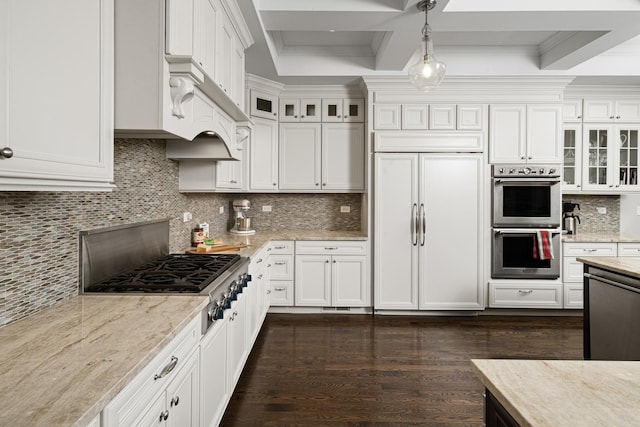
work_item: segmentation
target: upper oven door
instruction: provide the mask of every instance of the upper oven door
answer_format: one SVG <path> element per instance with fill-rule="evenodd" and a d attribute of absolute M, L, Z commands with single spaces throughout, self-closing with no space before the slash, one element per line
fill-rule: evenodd
<path fill-rule="evenodd" d="M 561 206 L 560 179 L 555 177 L 545 178 L 535 178 L 493 178 L 493 227 L 519 227 L 552 228 L 559 227 L 561 220 Z"/>

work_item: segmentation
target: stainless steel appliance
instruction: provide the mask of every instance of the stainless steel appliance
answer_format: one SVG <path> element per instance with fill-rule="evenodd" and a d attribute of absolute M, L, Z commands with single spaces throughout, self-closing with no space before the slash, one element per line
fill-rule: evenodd
<path fill-rule="evenodd" d="M 80 232 L 80 293 L 105 294 L 146 294 L 207 295 L 210 302 L 202 314 L 203 333 L 212 325 L 215 320 L 223 318 L 224 312 L 251 281 L 248 271 L 249 259 L 235 254 L 169 254 L 169 220 L 151 221 L 90 230 Z"/>
<path fill-rule="evenodd" d="M 561 185 L 559 172 L 555 166 L 543 165 L 494 165 L 492 182 L 493 186 L 493 227 L 515 227 L 552 228 L 560 226 L 561 210 Z"/>
<path fill-rule="evenodd" d="M 250 235 L 255 234 L 252 223 L 252 218 L 247 217 L 246 213 L 251 209 L 251 204 L 249 200 L 243 199 L 237 199 L 232 201 L 232 205 L 235 212 L 235 219 L 234 226 L 229 233 L 245 235 Z"/>
<path fill-rule="evenodd" d="M 579 216 L 573 213 L 574 209 L 580 210 L 580 205 L 575 203 L 567 202 L 562 202 L 563 210 L 563 230 L 567 232 L 567 234 L 577 234 L 577 227 L 580 222 Z"/>
<path fill-rule="evenodd" d="M 492 278 L 505 279 L 557 279 L 560 275 L 560 238 L 561 232 L 557 230 L 543 230 L 549 232 L 553 253 L 558 255 L 551 259 L 541 259 L 533 254 L 539 229 L 525 228 L 493 228 L 493 251 Z"/>

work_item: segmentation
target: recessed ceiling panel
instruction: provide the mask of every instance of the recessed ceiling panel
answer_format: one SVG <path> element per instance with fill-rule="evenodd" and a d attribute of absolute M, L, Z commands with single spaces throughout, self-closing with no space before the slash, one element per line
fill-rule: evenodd
<path fill-rule="evenodd" d="M 326 46 L 330 45 L 337 46 L 370 46 L 377 32 L 347 31 L 281 31 L 271 33 L 278 33 L 284 47 L 291 46 Z"/>

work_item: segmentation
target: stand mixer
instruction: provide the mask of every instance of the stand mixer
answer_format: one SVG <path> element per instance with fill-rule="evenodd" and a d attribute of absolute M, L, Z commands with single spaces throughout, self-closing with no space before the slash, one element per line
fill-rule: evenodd
<path fill-rule="evenodd" d="M 248 212 L 251 208 L 251 204 L 249 200 L 243 199 L 237 199 L 233 201 L 232 205 L 235 212 L 235 222 L 234 226 L 230 231 L 230 233 L 244 235 L 250 235 L 255 234 L 255 230 L 252 227 L 252 219 L 246 216 L 246 212 Z"/>

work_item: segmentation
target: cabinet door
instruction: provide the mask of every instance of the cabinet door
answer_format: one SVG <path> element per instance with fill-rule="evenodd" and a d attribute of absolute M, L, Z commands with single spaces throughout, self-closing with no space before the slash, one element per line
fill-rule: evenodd
<path fill-rule="evenodd" d="M 233 101 L 240 109 L 244 111 L 244 103 L 245 95 L 244 97 L 245 77 L 245 56 L 244 47 L 238 37 L 234 37 L 233 55 L 231 65 L 231 92 L 230 96 Z"/>
<path fill-rule="evenodd" d="M 457 123 L 456 128 L 459 130 L 482 130 L 484 127 L 484 106 L 478 104 L 478 105 L 457 105 L 456 117 Z"/>
<path fill-rule="evenodd" d="M 219 0 L 196 0 L 194 3 L 194 19 L 195 23 L 194 50 L 193 58 L 201 67 L 212 81 L 215 77 L 216 30 L 218 19 L 218 15 L 222 10 Z"/>
<path fill-rule="evenodd" d="M 304 98 L 300 100 L 300 122 L 320 122 L 322 109 L 321 104 L 321 99 L 317 98 Z"/>
<path fill-rule="evenodd" d="M 90 0 L 78 2 L 52 2 L 44 0 L 28 1 L 11 0 L 0 2 L 0 148 L 8 147 L 14 153 L 11 158 L 0 157 L 0 191 L 23 190 L 54 191 L 65 190 L 104 191 L 113 188 L 113 47 L 114 9 L 113 0 Z"/>
<path fill-rule="evenodd" d="M 222 189 L 237 189 L 239 190 L 243 188 L 243 160 L 239 161 L 218 161 L 216 165 L 216 187 Z"/>
<path fill-rule="evenodd" d="M 225 311 L 225 316 L 229 315 L 228 322 L 228 339 L 227 343 L 228 359 L 228 365 L 227 374 L 229 375 L 228 379 L 229 393 L 232 394 L 245 362 L 247 350 L 247 325 L 246 298 L 243 294 L 239 294 L 238 299 L 232 303 L 231 309 Z"/>
<path fill-rule="evenodd" d="M 436 130 L 452 130 L 456 128 L 456 106 L 449 104 L 446 105 L 432 104 L 429 107 L 429 129 Z"/>
<path fill-rule="evenodd" d="M 216 72 L 215 81 L 218 85 L 227 95 L 231 96 L 232 78 L 232 66 L 233 62 L 235 38 L 237 37 L 231 21 L 225 12 L 221 11 L 218 15 L 216 41 L 216 58 L 215 62 L 216 68 Z"/>
<path fill-rule="evenodd" d="M 279 101 L 280 112 L 279 113 L 279 118 L 280 122 L 300 122 L 300 99 L 296 98 L 280 98 Z"/>
<path fill-rule="evenodd" d="M 274 121 L 262 119 L 254 118 L 254 127 L 251 134 L 250 149 L 250 174 L 250 189 L 259 191 L 262 190 L 277 191 L 278 187 L 278 123 Z"/>
<path fill-rule="evenodd" d="M 332 285 L 331 293 L 332 297 L 332 305 L 338 307 L 359 307 L 370 306 L 369 289 L 366 272 L 367 270 L 366 256 L 342 256 L 334 255 L 332 259 L 331 267 Z"/>
<path fill-rule="evenodd" d="M 594 100 L 584 99 L 584 122 L 612 122 L 615 118 L 614 108 L 615 108 L 613 100 Z"/>
<path fill-rule="evenodd" d="M 582 125 L 578 124 L 565 124 L 563 129 L 564 135 L 563 141 L 564 146 L 563 165 L 563 177 L 562 190 L 580 190 L 582 185 Z"/>
<path fill-rule="evenodd" d="M 373 256 L 374 274 L 374 309 L 418 309 L 418 233 L 416 232 L 418 215 L 418 158 L 416 154 L 381 153 L 375 155 L 374 235 L 376 236 Z"/>
<path fill-rule="evenodd" d="M 562 163 L 562 147 L 563 147 L 561 130 L 562 122 L 562 111 L 560 105 L 527 105 L 527 147 L 526 154 L 527 162 L 540 163 Z"/>
<path fill-rule="evenodd" d="M 291 190 L 321 190 L 321 125 L 313 123 L 282 123 L 280 127 L 279 156 L 279 188 Z"/>
<path fill-rule="evenodd" d="M 401 106 L 398 104 L 376 104 L 374 107 L 374 129 L 395 130 L 399 130 L 401 127 Z M 402 106 L 403 112 L 404 110 L 404 106 Z"/>
<path fill-rule="evenodd" d="M 322 255 L 296 255 L 295 264 L 295 302 L 296 306 L 331 306 L 331 257 Z"/>
<path fill-rule="evenodd" d="M 364 122 L 364 99 L 344 99 L 342 111 L 343 115 L 343 122 Z"/>
<path fill-rule="evenodd" d="M 420 215 L 421 224 L 419 273 L 420 287 L 420 309 L 435 309 L 478 310 L 484 307 L 482 272 L 483 272 L 483 197 L 482 154 L 422 154 L 420 158 Z"/>
<path fill-rule="evenodd" d="M 614 126 L 604 126 L 584 125 L 583 130 L 583 158 L 582 162 L 583 166 L 583 189 L 588 190 L 609 190 L 613 189 L 613 174 L 611 164 L 614 158 L 615 152 L 611 147 L 615 132 Z"/>
<path fill-rule="evenodd" d="M 278 96 L 253 89 L 251 91 L 250 103 L 251 101 L 250 110 L 251 116 L 272 120 L 277 120 L 278 116 Z"/>
<path fill-rule="evenodd" d="M 428 105 L 424 104 L 422 105 L 402 105 L 401 114 L 402 112 L 402 129 L 407 130 L 424 130 L 428 129 Z"/>
<path fill-rule="evenodd" d="M 634 123 L 640 122 L 640 101 L 636 99 L 631 100 L 615 100 L 615 111 L 616 115 L 615 118 L 617 122 Z"/>
<path fill-rule="evenodd" d="M 343 104 L 343 99 L 339 98 L 323 98 L 322 101 L 322 122 L 343 122 L 343 114 L 342 110 Z"/>
<path fill-rule="evenodd" d="M 322 124 L 322 190 L 349 190 L 360 191 L 364 190 L 365 145 L 364 130 L 364 124 L 360 123 L 338 124 Z"/>
<path fill-rule="evenodd" d="M 167 408 L 169 415 L 167 419 L 167 426 L 174 427 L 196 427 L 200 425 L 199 420 L 199 380 L 200 376 L 199 367 L 199 354 L 197 349 L 189 358 L 176 377 L 167 388 Z"/>
<path fill-rule="evenodd" d="M 166 408 L 166 392 L 162 392 L 153 402 L 139 418 L 134 421 L 131 425 L 137 427 L 162 426 L 161 427 L 167 426 L 167 420 L 169 416 L 169 412 Z"/>
<path fill-rule="evenodd" d="M 229 395 L 229 388 L 227 385 L 227 319 L 220 319 L 210 328 L 202 339 L 200 348 L 201 356 L 201 403 L 201 425 L 207 427 L 217 425 L 224 412 Z"/>
<path fill-rule="evenodd" d="M 516 105 L 490 105 L 489 155 L 491 163 L 526 163 L 526 106 L 518 104 Z"/>
<path fill-rule="evenodd" d="M 563 105 L 563 122 L 582 122 L 582 99 L 565 99 Z"/>
<path fill-rule="evenodd" d="M 615 141 L 616 151 L 615 166 L 613 180 L 615 188 L 621 191 L 629 191 L 634 192 L 639 190 L 640 186 L 638 178 L 639 168 L 639 140 L 640 126 L 636 125 L 617 125 L 615 132 Z"/>
<path fill-rule="evenodd" d="M 201 11 L 199 3 L 192 0 L 167 0 L 166 7 L 165 52 L 167 56 L 174 57 L 188 57 L 200 53 L 194 45 L 194 41 L 199 42 L 193 38 L 194 31 L 194 13 L 207 13 L 207 10 Z M 198 31 L 198 26 L 195 30 Z"/>

